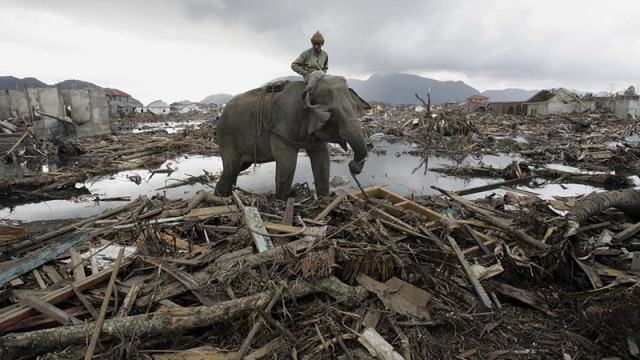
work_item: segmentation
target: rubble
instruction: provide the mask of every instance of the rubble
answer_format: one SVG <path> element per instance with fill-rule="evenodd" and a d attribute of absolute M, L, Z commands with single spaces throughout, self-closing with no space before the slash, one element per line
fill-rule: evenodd
<path fill-rule="evenodd" d="M 412 113 L 364 122 L 366 135 L 398 136 L 419 144 L 416 154 L 427 159 L 433 154 L 455 157 L 507 153 L 518 154 L 518 160 L 501 170 L 481 165 L 428 169 L 456 176 L 488 178 L 488 184 L 455 192 L 433 184 L 433 196 L 402 196 L 379 186 L 337 192 L 327 198 L 318 198 L 305 186 L 297 186 L 289 201 L 277 201 L 272 193 L 256 194 L 236 187 L 232 198 L 221 198 L 204 189 L 188 200 L 140 196 L 102 214 L 42 229 L 32 224 L 3 224 L 0 230 L 0 358 L 27 358 L 268 359 L 586 358 L 634 358 L 640 338 L 640 254 L 637 177 L 638 143 L 626 139 L 638 131 L 635 121 L 597 113 L 528 118 L 510 115 L 439 113 L 416 119 Z M 82 154 L 64 154 L 74 161 L 53 173 L 38 173 L 31 177 L 0 179 L 4 196 L 51 197 L 87 177 L 147 166 L 178 152 L 216 154 L 214 126 L 205 122 L 173 134 L 162 131 L 135 133 L 120 131 L 100 138 L 61 140 L 82 150 Z M 568 183 L 587 183 L 601 190 L 594 195 L 548 199 L 530 191 L 543 183 Z M 60 154 L 60 146 L 33 136 L 26 127 L 16 132 L 25 135 L 7 148 L 8 161 L 21 159 L 29 141 L 47 157 Z M 175 183 L 215 183 L 216 174 L 204 174 Z M 578 167 L 578 173 L 549 164 Z"/>

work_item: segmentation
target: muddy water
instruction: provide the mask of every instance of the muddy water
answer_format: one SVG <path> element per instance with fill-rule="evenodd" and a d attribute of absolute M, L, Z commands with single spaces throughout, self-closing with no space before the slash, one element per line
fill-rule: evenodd
<path fill-rule="evenodd" d="M 434 194 L 433 185 L 446 189 L 455 191 L 501 181 L 501 179 L 464 179 L 434 172 L 429 169 L 450 165 L 465 166 L 492 166 L 496 168 L 502 168 L 521 158 L 505 155 L 487 155 L 477 158 L 471 156 L 458 160 L 443 156 L 425 159 L 410 153 L 420 153 L 421 149 L 414 145 L 384 140 L 374 142 L 374 151 L 371 151 L 363 171 L 358 177 L 363 186 L 384 185 L 392 191 L 405 196 Z M 135 198 L 142 193 L 150 197 L 158 194 L 165 195 L 171 199 L 189 199 L 200 189 L 213 190 L 214 183 L 206 185 L 199 184 L 182 186 L 165 190 L 161 188 L 192 176 L 204 175 L 205 171 L 211 174 L 220 174 L 222 170 L 221 158 L 213 156 L 183 155 L 164 163 L 161 167 L 176 169 L 172 174 L 152 174 L 147 170 L 134 170 L 90 179 L 83 184 L 77 184 L 76 187 L 86 187 L 92 194 L 102 198 L 125 197 Z M 95 202 L 91 195 L 74 197 L 64 200 L 55 200 L 0 209 L 0 218 L 24 221 L 86 217 L 99 213 L 104 210 L 121 205 L 123 201 L 105 201 Z M 239 176 L 237 185 L 242 188 L 256 192 L 274 191 L 275 162 L 252 167 Z M 352 154 L 342 153 L 332 157 L 331 169 L 332 183 L 332 190 L 343 188 L 355 188 L 356 185 L 349 173 L 347 164 L 352 158 Z M 301 152 L 298 157 L 294 183 L 308 183 L 313 189 L 313 180 L 309 159 L 305 153 Z M 550 188 L 541 192 L 560 193 L 566 196 L 589 192 L 595 189 L 579 185 L 562 188 Z M 137 175 L 142 179 L 139 185 L 128 179 Z M 487 195 L 477 194 L 469 198 Z"/>

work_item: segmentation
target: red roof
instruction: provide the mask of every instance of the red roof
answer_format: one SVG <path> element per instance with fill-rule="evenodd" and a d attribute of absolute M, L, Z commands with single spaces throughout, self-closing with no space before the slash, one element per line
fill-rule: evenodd
<path fill-rule="evenodd" d="M 473 106 L 477 108 L 487 108 L 489 104 L 485 103 L 476 101 L 468 101 L 462 105 L 465 107 L 471 107 Z"/>
<path fill-rule="evenodd" d="M 488 100 L 489 98 L 485 96 L 477 94 L 472 96 L 468 98 L 466 99 L 468 100 Z"/>
<path fill-rule="evenodd" d="M 131 95 L 116 89 L 105 89 L 105 94 L 111 96 L 120 96 L 131 97 Z"/>

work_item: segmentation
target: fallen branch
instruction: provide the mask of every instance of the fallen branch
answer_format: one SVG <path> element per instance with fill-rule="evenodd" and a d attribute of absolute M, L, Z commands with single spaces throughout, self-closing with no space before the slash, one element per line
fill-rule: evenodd
<path fill-rule="evenodd" d="M 211 325 L 238 317 L 258 308 L 262 308 L 276 294 L 276 290 L 270 290 L 242 298 L 219 303 L 211 306 L 203 306 L 187 308 L 170 308 L 153 313 L 120 318 L 114 318 L 104 322 L 100 336 L 101 340 L 122 337 L 129 338 L 133 336 L 139 337 L 162 336 L 181 333 L 188 330 Z M 85 343 L 88 329 L 95 327 L 95 322 L 86 324 L 68 326 L 22 333 L 11 333 L 0 338 L 0 359 L 13 359 L 26 354 L 34 356 L 54 348 L 63 348 L 75 344 Z M 295 299 L 319 292 L 323 292 L 339 300 L 346 300 L 351 303 L 359 303 L 367 299 L 368 293 L 364 288 L 348 286 L 333 276 L 316 280 L 309 283 L 299 280 L 294 280 L 288 284 L 288 289 L 283 292 L 284 296 L 290 299 Z"/>

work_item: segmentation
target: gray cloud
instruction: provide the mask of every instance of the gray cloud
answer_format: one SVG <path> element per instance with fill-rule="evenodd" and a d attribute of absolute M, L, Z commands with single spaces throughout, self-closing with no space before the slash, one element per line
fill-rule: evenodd
<path fill-rule="evenodd" d="M 637 36 L 637 15 L 640 11 L 640 3 L 634 0 L 622 1 L 606 6 L 596 1 L 554 1 L 518 2 L 497 0 L 483 1 L 356 1 L 328 0 L 320 1 L 181 0 L 92 2 L 65 0 L 53 2 L 42 0 L 31 1 L 25 6 L 22 1 L 0 0 L 0 4 L 36 13 L 47 12 L 106 29 L 114 28 L 163 40 L 188 42 L 198 46 L 231 47 L 275 59 L 283 64 L 282 75 L 289 74 L 289 62 L 309 45 L 309 37 L 319 29 L 326 37 L 325 50 L 330 53 L 331 70 L 342 72 L 346 75 L 382 72 L 440 73 L 459 74 L 477 88 L 491 88 L 492 83 L 508 83 L 513 86 L 528 87 L 562 86 L 587 88 L 602 87 L 614 81 L 620 82 L 620 87 L 640 83 L 640 68 L 636 64 L 640 57 L 640 41 Z"/>

